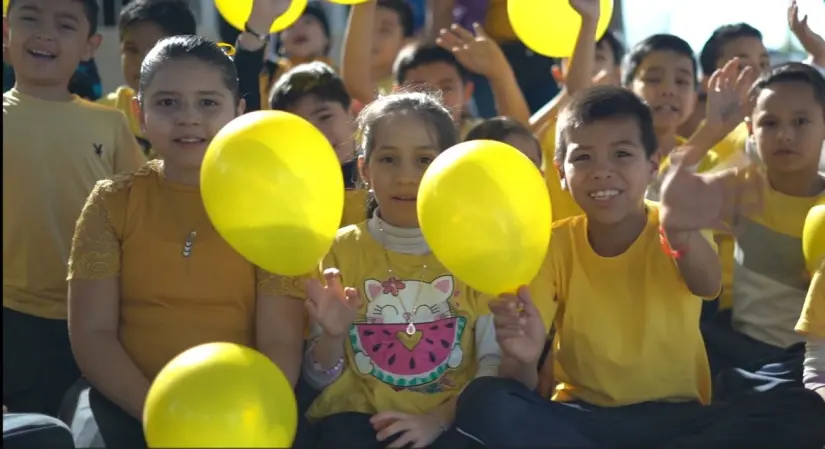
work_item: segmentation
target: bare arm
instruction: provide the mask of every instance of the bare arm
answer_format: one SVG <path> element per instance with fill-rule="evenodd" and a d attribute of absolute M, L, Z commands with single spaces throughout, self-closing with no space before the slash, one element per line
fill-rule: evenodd
<path fill-rule="evenodd" d="M 433 39 L 437 38 L 441 29 L 448 29 L 453 21 L 453 12 L 455 5 L 455 0 L 427 0 L 426 35 L 428 39 Z"/>
<path fill-rule="evenodd" d="M 665 232 L 668 242 L 674 250 L 683 254 L 675 260 L 686 285 L 691 293 L 702 298 L 713 299 L 720 294 L 722 282 L 722 271 L 720 259 L 714 245 L 699 231 Z"/>
<path fill-rule="evenodd" d="M 530 117 L 529 122 L 529 127 L 533 133 L 540 136 L 549 130 L 549 126 L 556 120 L 561 109 L 566 105 L 570 98 L 565 88 L 562 88 L 558 94 Z"/>
<path fill-rule="evenodd" d="M 598 6 L 598 2 L 591 3 L 581 2 L 573 2 L 572 4 L 577 5 L 577 10 L 581 16 L 582 22 L 574 49 L 569 61 L 568 72 L 565 78 L 565 86 L 570 96 L 590 86 L 595 61 L 596 47 L 595 34 L 600 12 Z M 579 6 L 578 3 L 582 3 L 584 7 Z"/>
<path fill-rule="evenodd" d="M 376 84 L 372 74 L 371 40 L 373 35 L 373 30 L 377 5 L 376 1 L 369 1 L 352 6 L 345 34 L 341 68 L 341 77 L 348 91 L 352 97 L 364 104 L 368 104 L 376 98 L 375 90 Z"/>
<path fill-rule="evenodd" d="M 259 291 L 257 300 L 256 323 L 256 344 L 259 351 L 269 357 L 283 372 L 293 387 L 297 384 L 301 368 L 304 337 L 305 310 L 303 301 L 298 299 L 285 296 L 265 294 Z"/>
<path fill-rule="evenodd" d="M 118 340 L 119 304 L 120 299 L 119 278 L 90 280 L 70 280 L 68 297 L 69 313 L 68 321 L 71 345 L 76 359 L 83 374 L 95 388 L 133 417 L 141 419 L 145 399 L 151 384 L 145 375 L 135 365 Z"/>

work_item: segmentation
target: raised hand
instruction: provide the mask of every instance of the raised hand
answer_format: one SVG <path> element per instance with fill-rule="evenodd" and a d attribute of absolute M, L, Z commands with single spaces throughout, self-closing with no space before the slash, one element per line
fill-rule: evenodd
<path fill-rule="evenodd" d="M 307 296 L 306 307 L 310 316 L 323 330 L 327 336 L 335 338 L 344 336 L 355 319 L 362 303 L 356 289 L 349 287 L 344 288 L 341 283 L 339 270 L 332 268 L 324 270 L 325 286 L 318 279 L 310 279 L 307 283 Z"/>
<path fill-rule="evenodd" d="M 825 64 L 825 39 L 820 35 L 811 30 L 807 22 L 809 17 L 806 15 L 800 19 L 799 16 L 799 8 L 796 0 L 792 0 L 788 9 L 788 24 L 790 29 L 799 40 L 804 48 L 814 59 L 819 64 Z"/>
<path fill-rule="evenodd" d="M 494 325 L 496 332 L 496 337 L 503 354 L 525 364 L 535 363 L 540 357 L 546 341 L 547 333 L 541 316 L 531 299 L 530 294 L 526 286 L 521 286 L 518 291 L 517 295 L 503 294 L 497 300 L 491 301 L 489 307 L 494 316 Z"/>
<path fill-rule="evenodd" d="M 757 76 L 756 72 L 752 67 L 748 66 L 740 70 L 742 64 L 740 58 L 733 58 L 724 67 L 715 71 L 709 79 L 707 93 L 705 126 L 710 127 L 723 136 L 734 130 L 745 118 L 748 101 L 748 93 Z"/>
<path fill-rule="evenodd" d="M 669 168 L 663 179 L 661 191 L 660 223 L 665 230 L 677 232 L 711 229 L 734 232 L 743 216 L 757 211 L 762 208 L 766 181 L 762 172 L 753 166 L 746 168 L 742 173 L 738 168 L 703 174 L 696 174 L 683 162 L 684 152 L 678 151 L 671 154 Z"/>
<path fill-rule="evenodd" d="M 288 10 L 291 4 L 292 0 L 254 0 L 252 10 L 248 22 L 251 29 L 258 33 L 268 33 L 274 21 Z"/>
<path fill-rule="evenodd" d="M 569 0 L 570 6 L 585 20 L 596 22 L 598 21 L 601 13 L 600 10 L 600 0 Z"/>
<path fill-rule="evenodd" d="M 461 65 L 470 71 L 486 77 L 493 77 L 507 62 L 502 50 L 496 42 L 486 34 L 481 25 L 473 23 L 475 35 L 466 29 L 457 24 L 453 24 L 449 30 L 443 28 L 435 42 L 440 46 L 452 52 Z"/>

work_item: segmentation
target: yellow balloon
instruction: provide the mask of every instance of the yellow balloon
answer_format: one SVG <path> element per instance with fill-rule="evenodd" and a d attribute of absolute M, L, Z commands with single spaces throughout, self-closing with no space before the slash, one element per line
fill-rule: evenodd
<path fill-rule="evenodd" d="M 511 146 L 500 142 L 480 140 L 461 143 L 449 149 L 434 160 L 425 173 L 420 185 L 417 201 L 417 213 L 422 233 L 439 261 L 459 279 L 478 291 L 494 295 L 515 292 L 519 286 L 529 284 L 537 274 L 545 258 L 548 249 L 552 219 L 549 194 L 541 174 L 527 157 Z"/>
<path fill-rule="evenodd" d="M 529 48 L 535 52 L 550 57 L 568 57 L 572 55 L 581 25 L 581 17 L 570 5 L 568 0 L 507 0 L 507 10 L 510 22 L 517 37 Z M 613 0 L 600 0 L 600 15 L 595 38 L 600 39 L 608 29 L 613 11 Z"/>
<path fill-rule="evenodd" d="M 236 447 L 255 448 L 292 446 L 297 427 L 297 406 L 292 387 L 279 368 L 266 357 L 252 349 L 229 343 L 209 343 L 187 350 L 168 363 L 154 380 L 146 399 L 143 416 L 144 433 L 149 447 L 157 448 Z"/>
<path fill-rule="evenodd" d="M 228 124 L 215 136 L 205 155 L 201 170 L 201 192 L 206 210 L 215 229 L 232 247 L 252 263 L 270 272 L 286 276 L 297 276 L 314 270 L 330 248 L 341 222 L 344 200 L 344 185 L 341 167 L 334 150 L 323 134 L 303 118 L 282 111 L 258 111 L 240 116 Z"/>
<path fill-rule="evenodd" d="M 6 16 L 8 11 L 9 3 L 10 0 L 3 0 L 3 15 Z"/>
<path fill-rule="evenodd" d="M 810 272 L 814 272 L 819 265 L 821 260 L 825 257 L 825 199 L 821 199 L 808 213 L 805 222 L 803 230 L 803 249 L 807 267 Z"/>
<path fill-rule="evenodd" d="M 253 4 L 253 0 L 215 0 L 216 7 L 223 18 L 231 25 L 237 29 L 243 31 L 252 11 Z M 276 19 L 270 28 L 269 33 L 275 33 L 281 31 L 289 27 L 293 24 L 300 18 L 307 6 L 308 0 L 292 0 L 287 11 Z"/>

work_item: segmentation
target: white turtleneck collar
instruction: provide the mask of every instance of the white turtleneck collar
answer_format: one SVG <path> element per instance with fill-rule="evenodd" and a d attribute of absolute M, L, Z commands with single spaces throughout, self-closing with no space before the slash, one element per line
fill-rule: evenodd
<path fill-rule="evenodd" d="M 425 255 L 431 252 L 422 234 L 420 228 L 402 228 L 394 226 L 381 219 L 377 209 L 368 222 L 368 229 L 373 238 L 388 250 L 399 253 L 414 255 Z"/>

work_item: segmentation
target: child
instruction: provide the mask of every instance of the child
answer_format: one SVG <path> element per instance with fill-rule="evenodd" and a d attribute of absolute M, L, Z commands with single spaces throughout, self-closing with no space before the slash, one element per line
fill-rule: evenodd
<path fill-rule="evenodd" d="M 411 40 L 414 34 L 414 25 L 413 12 L 405 0 L 370 0 L 364 3 L 352 6 L 346 30 L 342 59 L 341 71 L 344 82 L 353 99 L 364 105 L 370 103 L 376 95 L 389 93 L 393 86 L 394 63 L 399 53 Z"/>
<path fill-rule="evenodd" d="M 321 61 L 333 66 L 332 60 L 328 58 L 331 46 L 331 35 L 329 21 L 323 6 L 317 3 L 309 3 L 300 18 L 291 26 L 279 34 L 270 37 L 269 54 L 264 65 L 264 69 L 260 76 L 261 82 L 261 98 L 268 98 L 272 87 L 284 73 L 299 64 L 315 61 Z"/>
<path fill-rule="evenodd" d="M 576 95 L 559 118 L 559 144 L 556 155 L 571 193 L 586 215 L 554 223 L 551 244 L 544 267 L 531 285 L 490 304 L 502 357 L 498 378 L 476 379 L 461 393 L 455 426 L 489 447 L 815 447 L 825 443 L 825 429 L 818 425 L 825 420 L 825 404 L 805 389 L 754 396 L 739 404 L 710 406 L 710 375 L 698 323 L 702 298 L 714 298 L 721 286 L 719 261 L 709 234 L 699 231 L 714 217 L 722 215 L 723 208 L 701 204 L 709 195 L 680 162 L 665 181 L 662 206 L 644 201 L 646 186 L 657 174 L 657 141 L 652 110 L 633 94 L 617 87 L 597 87 Z M 535 394 L 536 368 L 550 321 L 554 322 L 557 331 L 553 345 L 554 374 L 558 382 L 552 402 Z"/>
<path fill-rule="evenodd" d="M 141 64 L 145 56 L 154 46 L 159 39 L 177 35 L 196 35 L 196 22 L 192 12 L 183 0 L 138 0 L 127 3 L 121 12 L 119 19 L 119 30 L 122 72 L 127 84 L 120 87 L 100 100 L 100 103 L 120 110 L 129 118 L 130 127 L 148 158 L 154 158 L 153 154 L 140 125 L 139 115 L 133 106 L 133 101 L 138 87 Z"/>
<path fill-rule="evenodd" d="M 816 392 L 825 400 L 825 310 L 822 309 L 825 305 L 825 259 L 823 259 L 818 270 L 814 273 L 802 313 L 796 326 L 796 331 L 806 337 L 806 352 L 804 364 L 804 382 L 806 387 Z"/>
<path fill-rule="evenodd" d="M 712 329 L 705 329 L 706 343 L 716 370 L 730 367 L 748 368 L 771 359 L 785 356 L 785 349 L 803 340 L 794 330 L 810 281 L 805 271 L 801 243 L 804 221 L 809 210 L 825 193 L 825 177 L 818 173 L 825 133 L 825 78 L 816 69 L 805 64 L 789 63 L 771 69 L 756 82 L 751 91 L 753 109 L 747 122 L 760 158 L 764 163 L 769 184 L 762 192 L 764 208 L 746 214 L 741 218 L 735 240 L 732 319 L 727 323 L 720 319 Z M 797 371 L 803 350 L 798 346 Z M 752 173 L 751 169 L 744 172 L 742 176 Z"/>
<path fill-rule="evenodd" d="M 351 112 L 351 100 L 340 78 L 331 67 L 321 62 L 314 62 L 299 65 L 284 74 L 273 86 L 270 102 L 271 109 L 290 112 L 306 119 L 322 132 L 336 151 L 344 173 L 345 189 L 345 205 L 341 225 L 345 226 L 363 221 L 366 216 L 366 191 L 359 183 L 355 150 L 355 126 Z"/>
<path fill-rule="evenodd" d="M 499 141 L 510 145 L 517 149 L 530 159 L 535 164 L 537 168 L 541 169 L 542 165 L 542 153 L 540 145 L 537 139 L 527 127 L 515 120 L 505 117 L 498 117 L 482 121 L 470 130 L 465 138 L 466 141 L 475 140 L 490 140 Z"/>
<path fill-rule="evenodd" d="M 75 416 L 95 423 L 107 445 L 114 447 L 144 447 L 141 419 L 145 397 L 155 376 L 171 359 L 187 349 L 207 342 L 224 341 L 254 347 L 275 362 L 294 386 L 300 370 L 304 325 L 303 303 L 274 296 L 274 276 L 254 266 L 227 244 L 210 224 L 199 191 L 200 168 L 205 151 L 214 135 L 231 120 L 243 113 L 244 105 L 238 94 L 237 75 L 233 62 L 216 43 L 197 36 L 177 36 L 163 39 L 147 54 L 141 68 L 138 97 L 141 121 L 149 139 L 162 160 L 152 160 L 139 169 L 98 183 L 90 194 L 76 227 L 69 264 L 69 326 L 73 351 L 84 376 L 92 386 L 88 396 L 90 409 L 78 409 Z"/>
<path fill-rule="evenodd" d="M 4 404 L 16 412 L 56 415 L 64 393 L 79 375 L 69 344 L 66 321 L 66 267 L 74 225 L 88 195 L 96 182 L 120 172 L 133 170 L 143 163 L 143 157 L 122 113 L 78 98 L 69 92 L 68 85 L 81 60 L 90 60 L 101 39 L 97 31 L 98 3 L 94 0 L 12 0 L 4 24 L 4 52 L 16 73 L 15 87 L 3 95 L 3 281 L 4 285 L 3 302 L 3 388 Z"/>
<path fill-rule="evenodd" d="M 651 108 L 657 137 L 658 147 L 657 153 L 662 173 L 667 168 L 670 154 L 675 147 L 683 144 L 687 141 L 678 134 L 678 128 L 693 112 L 697 99 L 697 64 L 689 44 L 677 36 L 666 34 L 658 34 L 649 37 L 636 45 L 629 55 L 624 68 L 624 85 L 642 98 Z M 700 172 L 708 170 L 714 165 L 714 155 L 703 157 L 694 168 Z M 661 177 L 657 177 L 648 189 L 647 199 L 658 200 Z M 715 139 L 714 144 L 719 140 Z"/>
<path fill-rule="evenodd" d="M 362 155 L 358 158 L 361 174 L 371 188 L 370 220 L 341 229 L 332 248 L 311 280 L 286 279 L 281 283 L 283 296 L 305 299 L 314 326 L 302 371 L 308 381 L 323 390 L 307 414 L 318 432 L 318 447 L 377 447 L 431 446 L 456 447 L 462 440 L 452 429 L 455 402 L 461 389 L 474 377 L 496 373 L 499 353 L 491 331 L 487 303 L 489 299 L 461 283 L 436 260 L 420 233 L 416 212 L 416 193 L 422 176 L 433 159 L 458 141 L 450 113 L 434 98 L 422 93 L 386 95 L 368 106 L 359 117 Z"/>
<path fill-rule="evenodd" d="M 464 136 L 477 121 L 471 118 L 468 109 L 473 89 L 470 72 L 480 73 L 490 79 L 495 93 L 500 115 L 514 118 L 525 123 L 529 120 L 529 110 L 516 82 L 515 76 L 499 46 L 485 34 L 481 26 L 475 26 L 475 34 L 455 24 L 450 30 L 442 30 L 436 45 L 428 43 L 412 44 L 398 54 L 392 71 L 394 86 L 436 89 L 440 91 L 445 105 L 453 115 L 460 136 Z M 357 45 L 349 35 L 342 70 L 342 77 L 353 97 L 364 105 L 372 101 L 381 93 L 367 71 L 369 56 L 360 52 L 350 52 L 350 45 Z M 365 20 L 359 16 L 370 17 L 375 5 L 369 2 L 353 7 L 351 28 L 356 20 Z"/>
<path fill-rule="evenodd" d="M 697 106 L 691 115 L 679 128 L 680 136 L 690 136 L 696 131 L 704 118 L 705 108 L 705 93 L 710 76 L 734 58 L 740 58 L 742 68 L 750 66 L 755 73 L 760 73 L 770 68 L 770 57 L 764 44 L 762 33 L 751 25 L 744 23 L 722 25 L 716 28 L 704 45 L 700 53 L 699 58 L 702 74 L 701 84 L 702 92 L 698 97 Z M 726 158 L 735 152 L 744 150 L 745 141 L 747 137 L 747 131 L 743 122 L 740 127 L 726 138 L 725 142 L 720 144 L 716 150 L 722 152 L 719 157 Z"/>

